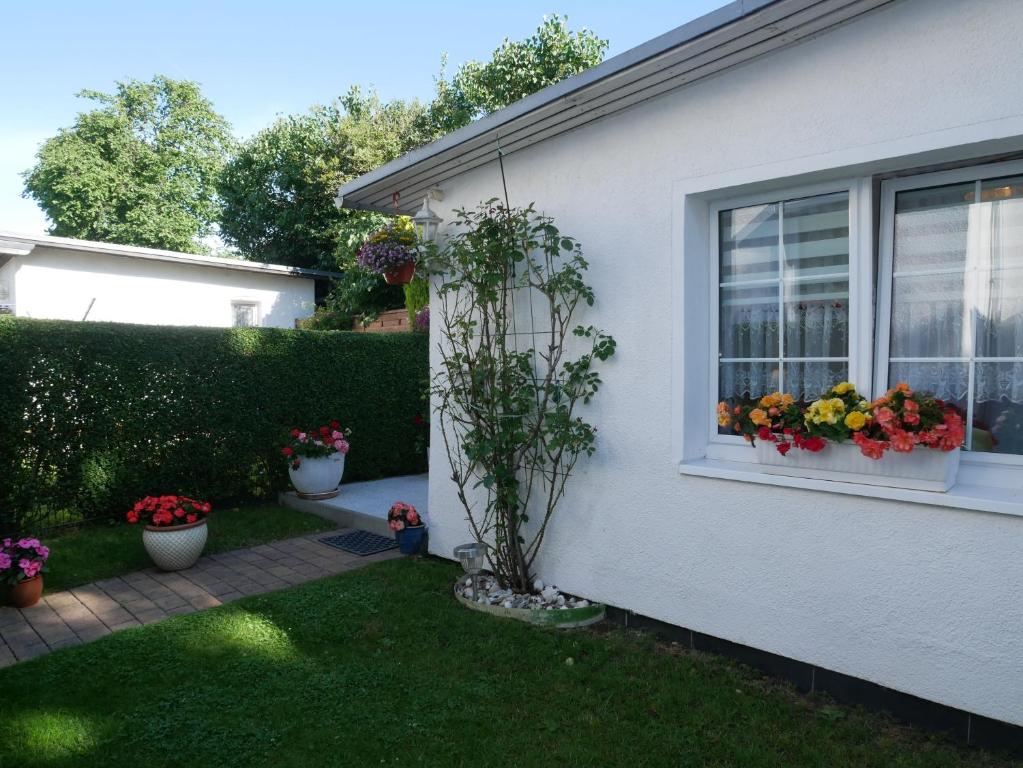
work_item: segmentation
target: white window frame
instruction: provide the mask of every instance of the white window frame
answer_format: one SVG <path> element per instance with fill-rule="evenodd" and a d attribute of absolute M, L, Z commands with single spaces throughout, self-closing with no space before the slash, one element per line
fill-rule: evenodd
<path fill-rule="evenodd" d="M 979 165 L 885 180 L 881 186 L 881 212 L 879 246 L 877 343 L 875 352 L 876 366 L 874 388 L 876 392 L 886 391 L 889 363 L 894 251 L 895 197 L 898 192 L 975 181 L 978 189 L 982 180 L 1004 176 L 1023 175 L 1023 161 L 1005 162 Z M 1018 485 L 1019 479 L 1014 482 L 1005 473 L 1023 467 L 1023 455 L 987 453 L 964 450 L 962 454 L 959 481 L 1002 486 Z M 973 400 L 973 374 L 977 355 L 973 354 L 968 358 L 956 358 L 960 362 L 969 362 L 968 429 L 972 426 Z M 965 322 L 965 333 L 973 335 L 972 313 L 968 313 Z M 980 237 L 984 232 L 979 228 L 970 237 Z M 948 362 L 950 358 L 938 358 L 938 362 Z"/>
<path fill-rule="evenodd" d="M 720 300 L 721 292 L 719 238 L 719 216 L 722 211 L 844 192 L 848 196 L 849 212 L 849 342 L 848 346 L 849 380 L 854 382 L 865 396 L 873 396 L 869 389 L 873 376 L 873 258 L 871 237 L 864 237 L 864 225 L 870 233 L 871 187 L 868 179 L 848 178 L 825 183 L 772 189 L 762 193 L 717 199 L 708 202 L 708 244 L 709 284 L 711 296 L 708 352 L 709 388 L 707 395 L 708 406 L 712 411 L 719 398 Z M 742 437 L 718 434 L 716 419 L 709 418 L 706 457 L 710 459 L 755 463 L 755 454 Z M 784 259 L 783 246 L 778 259 Z"/>
<path fill-rule="evenodd" d="M 248 299 L 237 299 L 231 301 L 231 320 L 230 327 L 261 327 L 262 320 L 261 305 L 259 301 Z M 252 326 L 239 326 L 235 324 L 236 314 L 236 308 L 242 306 L 249 306 L 253 308 L 253 313 L 254 321 Z"/>

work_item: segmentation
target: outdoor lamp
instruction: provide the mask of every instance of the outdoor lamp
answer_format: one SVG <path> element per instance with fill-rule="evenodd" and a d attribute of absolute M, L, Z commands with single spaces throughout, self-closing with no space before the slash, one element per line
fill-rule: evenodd
<path fill-rule="evenodd" d="M 478 577 L 485 564 L 486 554 L 488 546 L 480 541 L 456 546 L 454 550 L 454 555 L 459 561 L 465 572 L 471 576 L 473 587 L 473 600 L 478 600 Z"/>
<path fill-rule="evenodd" d="M 443 220 L 432 211 L 429 204 L 430 194 L 424 196 L 422 208 L 411 218 L 416 229 L 420 242 L 425 244 L 435 242 L 440 224 Z"/>

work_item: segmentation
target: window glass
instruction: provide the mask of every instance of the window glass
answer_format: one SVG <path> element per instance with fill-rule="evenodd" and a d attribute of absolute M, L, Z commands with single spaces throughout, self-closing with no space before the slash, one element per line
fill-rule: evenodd
<path fill-rule="evenodd" d="M 1023 454 L 1023 176 L 983 180 L 902 192 L 895 197 L 889 384 L 905 381 L 918 390 L 928 391 L 960 407 L 973 429 L 967 429 L 967 448 L 976 451 Z"/>
<path fill-rule="evenodd" d="M 257 309 L 255 304 L 249 303 L 233 303 L 233 323 L 234 327 L 252 327 L 257 325 Z"/>
<path fill-rule="evenodd" d="M 754 400 L 772 391 L 786 391 L 803 400 L 812 400 L 835 383 L 848 377 L 849 333 L 849 198 L 845 192 L 721 211 L 719 215 L 719 339 L 718 395 L 722 399 Z"/>

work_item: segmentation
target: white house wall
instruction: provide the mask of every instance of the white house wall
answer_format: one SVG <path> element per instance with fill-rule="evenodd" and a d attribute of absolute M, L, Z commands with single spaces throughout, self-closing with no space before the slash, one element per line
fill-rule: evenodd
<path fill-rule="evenodd" d="M 601 370 L 605 386 L 588 415 L 599 427 L 597 454 L 583 462 L 549 532 L 538 574 L 569 592 L 1012 723 L 1023 724 L 1023 518 L 986 513 L 679 475 L 683 367 L 679 352 L 686 338 L 681 292 L 682 258 L 707 258 L 706 250 L 686 250 L 683 208 L 691 191 L 827 175 L 840 166 L 865 167 L 899 157 L 968 157 L 1023 147 L 1023 61 L 1013 53 L 1023 37 L 1023 5 L 1016 0 L 903 0 L 817 38 L 713 77 L 506 158 L 507 184 L 513 205 L 533 202 L 583 243 L 598 303 L 583 319 L 608 329 L 619 342 L 619 354 Z M 453 546 L 470 539 L 434 423 L 430 492 L 431 552 L 450 557 Z M 443 214 L 502 193 L 497 167 L 493 164 L 444 183 Z"/>
<path fill-rule="evenodd" d="M 293 328 L 295 320 L 312 314 L 314 307 L 314 280 L 307 279 L 86 252 L 38 245 L 28 256 L 19 256 L 16 283 L 18 316 L 42 319 L 82 320 L 94 298 L 88 320 L 168 325 L 188 325 L 226 327 L 233 324 L 232 301 L 259 304 L 260 326 Z"/>

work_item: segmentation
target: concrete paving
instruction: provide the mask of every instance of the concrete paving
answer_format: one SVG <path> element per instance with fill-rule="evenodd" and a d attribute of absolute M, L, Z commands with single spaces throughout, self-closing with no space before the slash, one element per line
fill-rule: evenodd
<path fill-rule="evenodd" d="M 380 480 L 347 484 L 342 482 L 339 495 L 332 499 L 317 501 L 302 499 L 293 492 L 281 494 L 280 503 L 294 509 L 318 515 L 345 527 L 356 528 L 387 536 L 393 536 L 386 523 L 386 515 L 392 504 L 399 500 L 413 505 L 428 522 L 428 474 L 387 478 Z"/>
<path fill-rule="evenodd" d="M 262 594 L 400 556 L 397 549 L 362 557 L 325 545 L 318 539 L 347 531 L 324 532 L 203 557 L 190 569 L 167 573 L 151 568 L 44 596 L 35 606 L 19 610 L 12 607 L 0 607 L 0 668 L 64 647 L 83 644 L 122 629 L 153 623 L 174 615 L 186 614 L 224 604 L 245 596 Z"/>

